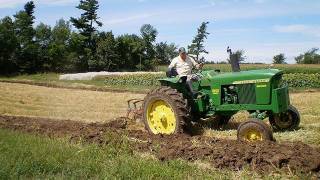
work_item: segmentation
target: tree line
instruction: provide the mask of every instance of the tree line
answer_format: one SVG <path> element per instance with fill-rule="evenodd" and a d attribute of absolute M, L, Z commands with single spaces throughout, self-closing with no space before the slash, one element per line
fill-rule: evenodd
<path fill-rule="evenodd" d="M 22 10 L 18 11 L 13 17 L 8 16 L 0 19 L 0 74 L 34 73 L 43 72 L 77 72 L 100 71 L 117 71 L 154 70 L 158 65 L 169 64 L 171 59 L 178 55 L 176 43 L 156 42 L 158 30 L 148 23 L 141 26 L 139 35 L 133 34 L 125 34 L 115 37 L 112 31 L 107 32 L 98 30 L 103 24 L 99 20 L 97 12 L 99 8 L 99 4 L 97 0 L 80 0 L 79 4 L 76 8 L 82 11 L 80 17 L 71 17 L 70 20 L 59 19 L 53 27 L 42 23 L 35 26 L 35 19 L 34 12 L 36 7 L 33 1 L 27 2 Z M 209 53 L 204 46 L 204 42 L 209 34 L 207 31 L 207 26 L 210 22 L 203 22 L 199 27 L 195 36 L 188 48 L 189 54 L 200 62 L 204 62 L 205 58 L 201 55 Z M 296 62 L 300 64 L 320 63 L 318 49 L 315 48 L 295 58 Z M 274 63 L 285 63 L 285 58 L 284 53 L 274 57 Z M 245 60 L 244 51 L 238 50 L 235 54 L 243 61 Z"/>
<path fill-rule="evenodd" d="M 176 45 L 172 43 L 162 42 L 156 44 L 156 38 L 158 34 L 157 30 L 149 24 L 142 25 L 140 31 L 141 35 L 131 34 L 126 34 L 115 37 L 112 32 L 97 31 L 102 25 L 97 14 L 99 5 L 97 0 L 81 0 L 77 8 L 83 11 L 80 17 L 71 17 L 69 21 L 61 19 L 57 21 L 54 27 L 41 23 L 34 28 L 35 15 L 34 17 L 35 5 L 33 1 L 27 2 L 22 10 L 16 13 L 12 18 L 8 16 L 0 20 L 0 74 L 25 73 L 50 72 L 69 72 L 106 71 L 129 70 L 127 71 L 140 70 L 152 70 L 156 65 L 169 63 L 172 58 L 178 54 Z M 75 32 L 72 26 L 76 28 Z"/>
<path fill-rule="evenodd" d="M 98 13 L 99 5 L 97 0 L 80 0 L 79 6 L 75 7 L 83 12 L 79 17 L 71 17 L 69 21 L 62 19 L 58 20 L 54 27 L 41 23 L 34 27 L 35 19 L 34 13 L 35 9 L 35 5 L 33 1 L 29 1 L 24 5 L 24 9 L 16 13 L 12 18 L 8 16 L 0 20 L 0 74 L 7 74 L 49 72 L 77 72 L 100 71 L 117 71 L 154 70 L 158 65 L 169 64 L 172 58 L 178 55 L 177 46 L 173 43 L 162 42 L 156 43 L 158 32 L 156 28 L 149 24 L 145 24 L 141 26 L 139 35 L 133 34 L 124 34 L 116 37 L 112 32 L 99 31 L 98 28 L 104 25 L 99 20 Z M 194 54 L 196 60 L 205 61 L 199 54 L 208 53 L 204 48 L 203 43 L 209 33 L 206 32 L 208 22 L 203 22 L 198 29 L 198 33 L 189 47 L 189 52 Z"/>
<path fill-rule="evenodd" d="M 313 48 L 304 53 L 299 55 L 300 56 L 295 57 L 295 60 L 297 64 L 320 64 L 320 54 L 318 53 L 319 49 L 317 48 Z M 286 59 L 285 54 L 281 53 L 273 57 L 273 63 L 276 64 L 286 64 Z"/>

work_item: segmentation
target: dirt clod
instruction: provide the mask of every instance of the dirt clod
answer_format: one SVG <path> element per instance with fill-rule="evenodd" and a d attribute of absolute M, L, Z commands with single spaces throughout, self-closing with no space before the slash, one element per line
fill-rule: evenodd
<path fill-rule="evenodd" d="M 190 136 L 185 134 L 181 134 L 169 136 L 161 136 L 151 135 L 144 131 L 140 130 L 131 130 L 127 129 L 128 120 L 121 118 L 111 122 L 102 124 L 98 123 L 88 124 L 74 121 L 64 120 L 54 120 L 42 118 L 13 117 L 9 116 L 0 116 L 0 128 L 11 129 L 24 132 L 45 135 L 51 137 L 71 137 L 70 141 L 79 140 L 83 140 L 89 143 L 107 144 L 113 139 L 105 137 L 111 134 L 114 137 L 120 137 L 124 136 L 128 137 L 131 146 L 135 151 L 151 153 L 160 160 L 163 161 L 180 158 L 191 162 L 199 160 L 209 162 L 213 167 L 223 169 L 240 170 L 245 167 L 249 167 L 253 170 L 262 173 L 268 172 L 279 169 L 304 173 L 320 173 L 320 149 L 314 148 L 300 142 L 289 142 L 281 144 L 274 142 L 264 142 L 253 144 L 248 144 L 238 141 L 212 138 L 201 136 Z"/>

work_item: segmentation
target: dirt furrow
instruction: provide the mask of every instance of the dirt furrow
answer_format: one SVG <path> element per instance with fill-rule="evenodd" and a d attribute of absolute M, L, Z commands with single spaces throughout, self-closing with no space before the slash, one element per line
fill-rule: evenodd
<path fill-rule="evenodd" d="M 114 121 L 107 123 L 94 123 L 88 124 L 76 121 L 60 120 L 56 120 L 40 118 L 14 117 L 10 116 L 0 116 L 0 128 L 10 129 L 29 133 L 33 133 L 53 137 L 70 137 L 71 141 L 83 140 L 90 143 L 107 144 L 115 141 L 122 141 L 121 138 L 126 137 L 133 150 L 137 152 L 145 152 L 150 153 L 162 161 L 180 158 L 192 162 L 198 160 L 208 162 L 212 167 L 224 169 L 239 170 L 248 167 L 253 170 L 261 173 L 265 173 L 279 169 L 287 170 L 291 172 L 316 173 L 320 178 L 320 149 L 314 148 L 300 142 L 288 143 L 290 142 L 280 144 L 275 142 L 265 142 L 253 144 L 249 144 L 233 140 L 219 139 L 200 136 L 191 136 L 184 134 L 172 135 L 174 136 L 149 135 L 146 131 L 128 129 L 127 126 L 130 121 L 120 118 Z M 116 138 L 105 138 L 111 136 Z"/>

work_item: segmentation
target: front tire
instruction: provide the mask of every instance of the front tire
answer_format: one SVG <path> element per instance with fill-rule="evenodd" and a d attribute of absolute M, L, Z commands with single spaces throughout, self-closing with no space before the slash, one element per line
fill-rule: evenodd
<path fill-rule="evenodd" d="M 176 90 L 169 87 L 161 87 L 154 90 L 147 94 L 144 100 L 143 111 L 144 109 L 143 116 L 143 120 L 147 131 L 152 134 L 164 134 L 169 135 L 174 134 L 181 133 L 185 127 L 190 121 L 190 108 L 188 107 L 187 100 L 183 98 L 183 95 Z"/>
<path fill-rule="evenodd" d="M 239 125 L 237 132 L 237 137 L 239 141 L 243 141 L 251 143 L 262 141 L 274 141 L 273 134 L 269 126 L 262 121 L 257 119 L 251 119 Z"/>
<path fill-rule="evenodd" d="M 269 121 L 272 127 L 275 131 L 286 131 L 297 130 L 299 126 L 300 122 L 300 115 L 298 111 L 294 106 L 290 105 L 287 111 L 283 113 L 277 114 L 271 114 L 269 117 Z"/>

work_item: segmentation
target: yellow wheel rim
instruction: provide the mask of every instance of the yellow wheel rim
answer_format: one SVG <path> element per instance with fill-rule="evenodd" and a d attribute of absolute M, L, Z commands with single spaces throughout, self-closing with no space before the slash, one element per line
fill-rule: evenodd
<path fill-rule="evenodd" d="M 244 140 L 245 138 L 245 140 L 250 142 L 261 141 L 263 140 L 263 136 L 262 133 L 256 130 L 251 130 L 253 129 L 249 130 L 245 133 Z"/>
<path fill-rule="evenodd" d="M 150 128 L 153 134 L 172 134 L 175 132 L 176 128 L 176 120 L 174 112 L 172 107 L 166 102 L 162 100 L 157 100 L 150 103 L 149 104 L 147 110 L 147 121 Z"/>

